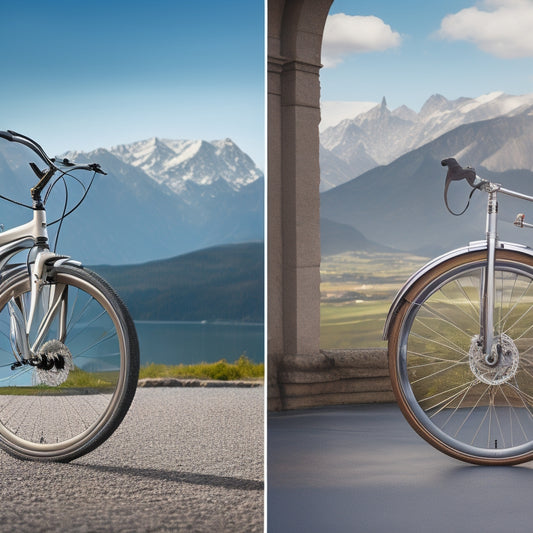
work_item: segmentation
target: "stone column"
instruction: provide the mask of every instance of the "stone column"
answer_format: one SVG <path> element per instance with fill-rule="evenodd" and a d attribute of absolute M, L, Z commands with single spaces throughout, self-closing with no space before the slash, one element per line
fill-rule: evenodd
<path fill-rule="evenodd" d="M 393 401 L 393 397 L 389 381 L 386 350 L 362 350 L 320 351 L 320 279 L 319 146 L 320 92 L 319 75 L 323 28 L 332 0 L 269 0 L 268 7 L 268 316 L 268 409 L 274 410 L 346 403 Z"/>
<path fill-rule="evenodd" d="M 283 408 L 284 394 L 281 373 L 294 360 L 305 358 L 306 365 L 316 358 L 320 358 L 319 338 L 320 320 L 320 282 L 319 147 L 320 95 L 319 74 L 323 28 L 332 0 L 271 0 L 268 6 L 268 337 L 269 407 L 273 409 Z"/>

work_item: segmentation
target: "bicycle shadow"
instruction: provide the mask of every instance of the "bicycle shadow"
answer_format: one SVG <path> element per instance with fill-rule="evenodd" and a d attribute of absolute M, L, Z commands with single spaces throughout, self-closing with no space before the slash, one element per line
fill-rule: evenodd
<path fill-rule="evenodd" d="M 84 463 L 69 463 L 68 466 L 75 468 L 82 468 L 99 472 L 114 474 L 125 475 L 131 477 L 145 478 L 178 483 L 185 483 L 193 485 L 204 485 L 232 490 L 259 491 L 264 490 L 264 482 L 256 480 L 238 478 L 229 476 L 222 476 L 210 474 L 204 474 L 189 472 L 182 472 L 174 470 L 160 470 L 153 468 L 141 468 L 122 466 L 99 465 Z"/>
<path fill-rule="evenodd" d="M 482 483 L 496 479 L 500 481 L 517 482 L 524 480 L 530 483 L 533 475 L 533 464 L 527 463 L 515 465 L 500 466 L 465 464 L 461 464 L 455 465 L 448 470 L 444 477 L 449 480 L 454 482 L 463 483 L 467 480 Z"/>

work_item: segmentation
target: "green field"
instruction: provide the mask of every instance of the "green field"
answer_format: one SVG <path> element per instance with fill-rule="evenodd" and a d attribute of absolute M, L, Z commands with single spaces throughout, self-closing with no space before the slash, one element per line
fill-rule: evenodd
<path fill-rule="evenodd" d="M 386 343 L 382 339 L 383 328 L 390 305 L 395 294 L 414 271 L 427 262 L 427 258 L 401 253 L 382 253 L 351 252 L 323 258 L 321 266 L 321 349 L 343 349 L 377 347 L 385 347 Z"/>

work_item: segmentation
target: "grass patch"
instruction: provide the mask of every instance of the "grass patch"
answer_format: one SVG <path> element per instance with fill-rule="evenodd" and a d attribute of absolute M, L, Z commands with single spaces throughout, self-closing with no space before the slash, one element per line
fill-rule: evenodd
<path fill-rule="evenodd" d="M 98 373 L 90 373 L 77 368 L 70 371 L 67 380 L 58 388 L 110 388 L 114 387 L 118 379 L 118 372 Z"/>
<path fill-rule="evenodd" d="M 146 378 L 159 378 L 166 377 L 204 379 L 228 381 L 235 380 L 259 380 L 264 378 L 264 364 L 251 361 L 247 356 L 241 355 L 235 362 L 229 363 L 224 359 L 214 363 L 203 363 L 191 365 L 169 365 L 150 363 L 140 368 L 139 379 Z M 57 388 L 44 385 L 28 386 L 13 386 L 0 388 L 0 395 L 51 395 L 100 393 L 113 390 L 118 376 L 116 372 L 102 373 L 88 373 L 76 368 L 70 372 L 67 380 Z"/>
<path fill-rule="evenodd" d="M 53 395 L 76 394 L 83 394 L 109 392 L 113 391 L 117 381 L 118 373 L 114 372 L 89 373 L 78 368 L 75 368 L 69 372 L 67 380 L 57 387 L 42 384 L 26 386 L 9 386 L 0 388 L 0 395 Z"/>
<path fill-rule="evenodd" d="M 205 363 L 186 365 L 168 365 L 151 363 L 144 365 L 140 368 L 139 378 L 160 378 L 164 377 L 205 379 L 229 381 L 230 380 L 253 379 L 262 379 L 264 376 L 264 363 L 255 363 L 242 354 L 240 358 L 233 363 L 229 363 L 224 359 L 214 363 Z"/>

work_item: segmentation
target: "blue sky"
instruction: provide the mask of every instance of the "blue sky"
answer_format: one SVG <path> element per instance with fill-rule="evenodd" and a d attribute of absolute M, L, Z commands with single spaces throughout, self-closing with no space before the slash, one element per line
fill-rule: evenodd
<path fill-rule="evenodd" d="M 264 5 L 262 0 L 149 0 L 30 0 L 23 2 L 0 0 L 0 129 L 13 129 L 37 139 L 52 156 L 70 149 L 85 150 L 131 142 L 155 136 L 166 138 L 211 140 L 230 137 L 264 169 Z"/>
<path fill-rule="evenodd" d="M 379 102 L 384 95 L 391 110 L 405 103 L 417 112 L 430 95 L 439 93 L 452 100 L 461 96 L 474 97 L 496 91 L 501 91 L 511 94 L 533 93 L 533 0 L 448 0 L 441 2 L 422 0 L 408 0 L 402 3 L 395 0 L 335 0 L 329 15 L 344 13 L 351 16 L 377 17 L 381 22 L 369 18 L 362 22 L 371 27 L 368 31 L 347 31 L 344 44 L 342 33 L 338 28 L 329 35 L 330 49 L 345 52 L 327 57 L 328 36 L 324 37 L 323 59 L 326 64 L 321 73 L 322 101 L 362 101 Z M 354 42 L 355 33 L 365 37 L 368 43 Z"/>

